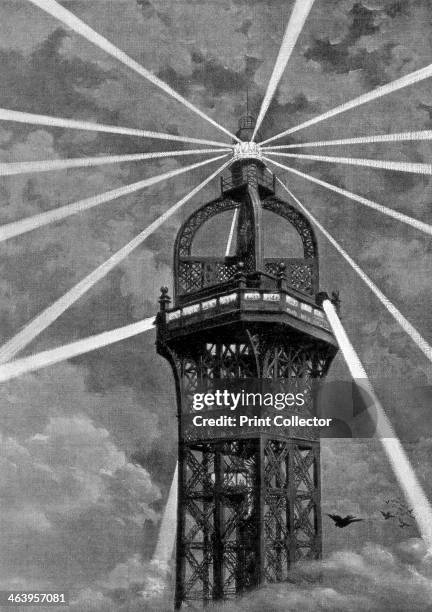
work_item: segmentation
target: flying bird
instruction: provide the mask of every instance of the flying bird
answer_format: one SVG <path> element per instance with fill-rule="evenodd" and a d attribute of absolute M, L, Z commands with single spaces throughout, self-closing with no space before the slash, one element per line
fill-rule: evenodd
<path fill-rule="evenodd" d="M 408 507 L 403 501 L 402 501 L 395 498 L 391 499 L 385 500 L 385 504 L 389 505 L 389 512 L 385 511 L 380 511 L 386 521 L 389 518 L 397 518 L 401 527 L 410 526 L 410 523 L 408 523 L 403 519 L 409 520 L 414 518 L 413 512 L 413 508 Z M 391 516 L 385 516 L 391 513 L 394 514 Z"/>
<path fill-rule="evenodd" d="M 357 522 L 363 521 L 364 519 L 355 518 L 353 515 L 348 515 L 344 517 L 334 514 L 330 514 L 326 515 L 329 516 L 334 522 L 336 527 L 343 528 L 345 527 L 352 523 Z"/>
<path fill-rule="evenodd" d="M 399 519 L 399 526 L 402 528 L 407 527 L 405 526 L 409 527 L 410 525 L 410 524 L 403 521 L 404 520 Z"/>
<path fill-rule="evenodd" d="M 395 518 L 396 516 L 396 515 L 391 513 L 391 511 L 380 511 L 385 520 L 387 520 L 391 518 Z"/>

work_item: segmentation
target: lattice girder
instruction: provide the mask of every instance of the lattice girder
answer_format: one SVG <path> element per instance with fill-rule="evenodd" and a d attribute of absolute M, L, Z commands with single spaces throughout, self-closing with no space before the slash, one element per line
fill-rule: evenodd
<path fill-rule="evenodd" d="M 182 454 L 187 464 L 187 485 L 182 490 L 183 534 L 181 541 L 184 582 L 181 586 L 183 601 L 194 601 L 198 592 L 206 600 L 223 598 L 229 599 L 262 581 L 275 582 L 286 579 L 291 565 L 295 559 L 315 557 L 320 553 L 316 543 L 319 537 L 316 515 L 319 505 L 319 477 L 316 459 L 319 446 L 314 442 L 310 443 L 262 438 L 256 439 L 210 442 L 200 445 L 195 443 L 193 449 L 186 444 Z M 261 551 L 259 534 L 263 528 L 264 547 Z M 262 525 L 259 518 L 261 503 L 264 510 Z M 260 485 L 260 473 L 264 478 Z"/>

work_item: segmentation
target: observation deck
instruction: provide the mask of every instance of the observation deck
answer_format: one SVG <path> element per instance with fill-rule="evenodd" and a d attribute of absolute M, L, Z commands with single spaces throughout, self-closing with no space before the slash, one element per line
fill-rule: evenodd
<path fill-rule="evenodd" d="M 164 332 L 167 338 L 173 339 L 200 333 L 205 329 L 211 335 L 212 328 L 216 337 L 221 334 L 222 326 L 229 335 L 229 328 L 238 329 L 238 323 L 250 324 L 257 323 L 289 327 L 293 336 L 309 335 L 335 347 L 338 347 L 322 307 L 316 304 L 315 296 L 308 296 L 301 292 L 297 292 L 288 286 L 283 264 L 281 264 L 277 277 L 261 272 L 245 274 L 242 266 L 238 267 L 234 279 L 210 288 L 198 296 L 197 294 L 181 307 L 168 308 L 170 300 L 165 292 L 161 298 Z"/>

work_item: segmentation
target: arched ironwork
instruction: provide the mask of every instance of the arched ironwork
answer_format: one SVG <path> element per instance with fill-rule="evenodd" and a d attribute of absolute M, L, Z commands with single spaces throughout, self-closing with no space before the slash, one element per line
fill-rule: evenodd
<path fill-rule="evenodd" d="M 203 224 L 216 215 L 236 208 L 240 204 L 231 198 L 219 198 L 201 207 L 192 214 L 181 227 L 175 243 L 174 271 L 176 297 L 201 290 L 205 287 L 218 282 L 220 283 L 234 278 L 236 272 L 238 260 L 236 257 L 194 257 L 191 253 L 192 243 L 197 232 Z"/>
<path fill-rule="evenodd" d="M 274 196 L 270 196 L 264 200 L 262 204 L 264 209 L 272 212 L 286 219 L 297 231 L 302 241 L 305 259 L 318 259 L 318 250 L 316 238 L 312 226 L 308 220 L 298 209 L 286 202 Z"/>
<path fill-rule="evenodd" d="M 175 245 L 175 292 L 177 298 L 200 291 L 205 288 L 235 279 L 239 260 L 245 264 L 245 273 L 255 272 L 260 256 L 255 252 L 258 247 L 256 238 L 249 232 L 251 240 L 245 240 L 243 227 L 250 216 L 246 213 L 251 211 L 251 206 L 227 197 L 223 197 L 206 204 L 197 210 L 188 218 L 179 231 Z M 293 206 L 276 197 L 270 196 L 261 201 L 262 208 L 286 219 L 297 232 L 302 242 L 304 258 L 265 258 L 261 260 L 263 267 L 261 271 L 276 278 L 280 271 L 280 264 L 284 263 L 284 273 L 287 287 L 312 296 L 318 291 L 318 250 L 315 235 L 307 218 Z M 233 209 L 239 206 L 241 210 L 238 231 L 238 246 L 236 255 L 223 257 L 196 256 L 192 254 L 192 244 L 199 229 L 214 216 Z M 243 247 L 247 243 L 248 253 Z"/>
<path fill-rule="evenodd" d="M 270 196 L 263 201 L 263 208 L 285 219 L 294 227 L 302 241 L 304 255 L 303 259 L 286 258 L 281 260 L 280 258 L 266 258 L 264 261 L 265 271 L 276 276 L 281 262 L 282 261 L 285 266 L 286 285 L 306 294 L 313 295 L 318 291 L 319 281 L 318 247 L 314 231 L 310 223 L 306 217 L 292 205 L 274 196 Z"/>

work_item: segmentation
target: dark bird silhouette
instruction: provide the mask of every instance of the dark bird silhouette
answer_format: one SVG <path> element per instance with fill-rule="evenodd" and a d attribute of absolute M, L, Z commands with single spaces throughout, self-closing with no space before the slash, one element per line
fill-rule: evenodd
<path fill-rule="evenodd" d="M 396 516 L 397 515 L 393 514 L 389 511 L 380 511 L 385 520 L 387 520 L 391 518 L 395 518 Z"/>
<path fill-rule="evenodd" d="M 328 514 L 328 515 L 334 522 L 336 527 L 343 528 L 347 526 L 352 523 L 357 522 L 363 521 L 364 519 L 355 518 L 353 515 L 348 515 L 344 517 L 334 514 Z"/>
<path fill-rule="evenodd" d="M 406 520 L 414 519 L 413 508 L 408 507 L 406 503 L 396 498 L 385 500 L 385 504 L 389 506 L 389 511 L 393 513 L 393 517 L 398 519 L 400 523 L 404 523 L 404 525 L 399 525 L 402 527 L 406 526 L 410 526 L 410 523 L 406 523 Z M 382 510 L 381 512 L 386 520 L 388 519 L 385 514 Z"/>

